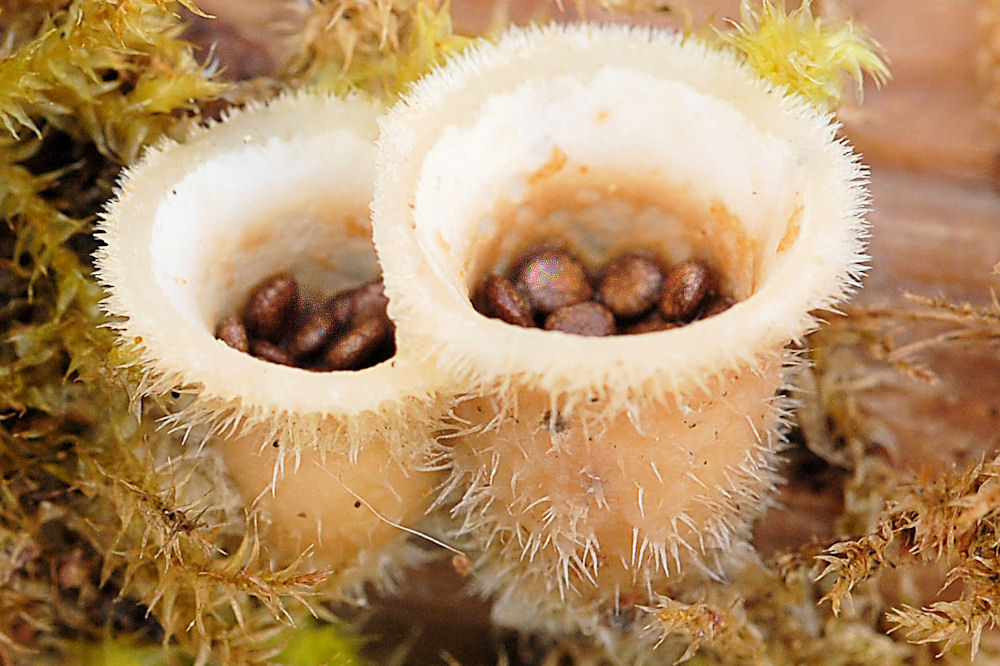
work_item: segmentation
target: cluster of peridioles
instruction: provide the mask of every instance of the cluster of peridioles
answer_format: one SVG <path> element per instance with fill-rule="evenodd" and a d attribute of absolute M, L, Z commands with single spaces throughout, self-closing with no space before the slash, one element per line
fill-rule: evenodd
<path fill-rule="evenodd" d="M 267 543 L 276 556 L 335 568 L 345 591 L 381 577 L 408 559 L 407 536 L 434 526 L 438 539 L 461 547 L 472 560 L 472 589 L 493 596 L 496 622 L 532 632 L 589 634 L 612 647 L 642 634 L 641 608 L 688 581 L 723 575 L 748 549 L 749 524 L 768 505 L 784 409 L 778 398 L 795 363 L 786 346 L 815 326 L 810 311 L 838 303 L 856 283 L 863 265 L 864 172 L 828 117 L 800 99 L 769 86 L 727 53 L 668 32 L 583 25 L 512 30 L 496 43 L 481 43 L 419 82 L 385 115 L 367 101 L 299 94 L 243 111 L 181 143 L 159 146 L 125 177 L 102 225 L 99 271 L 124 344 L 135 345 L 152 391 L 182 387 L 195 398 L 172 420 L 212 423 L 234 480 L 266 520 Z M 638 249 L 670 264 L 698 257 L 718 268 L 736 304 L 721 314 L 672 330 L 595 338 L 515 326 L 478 314 L 469 299 L 487 273 L 507 273 L 525 248 L 547 243 L 566 247 L 589 266 Z M 215 323 L 238 308 L 249 287 L 277 271 L 291 272 L 306 289 L 326 295 L 382 276 L 397 340 L 393 358 L 363 370 L 320 372 L 268 363 L 230 348 L 212 336 Z"/>

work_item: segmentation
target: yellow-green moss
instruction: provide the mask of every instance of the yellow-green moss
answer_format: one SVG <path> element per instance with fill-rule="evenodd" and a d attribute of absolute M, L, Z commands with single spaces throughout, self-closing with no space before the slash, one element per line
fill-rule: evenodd
<path fill-rule="evenodd" d="M 400 0 L 390 3 L 377 3 L 364 0 L 350 0 L 342 2 L 316 2 L 303 20 L 304 27 L 299 37 L 299 54 L 288 64 L 285 76 L 296 82 L 342 94 L 349 91 L 359 90 L 372 94 L 389 102 L 409 84 L 448 55 L 464 48 L 470 39 L 453 34 L 449 1 L 437 3 L 433 0 Z"/>
<path fill-rule="evenodd" d="M 783 0 L 764 0 L 760 3 L 741 0 L 741 21 L 730 23 L 731 29 L 716 32 L 721 41 L 734 49 L 767 80 L 804 96 L 821 108 L 834 109 L 840 104 L 842 93 L 842 78 L 845 73 L 855 80 L 860 93 L 864 75 L 868 74 L 878 85 L 888 79 L 890 71 L 878 52 L 878 45 L 860 34 L 852 23 L 829 21 L 814 15 L 811 8 L 811 0 L 805 0 L 797 10 L 787 13 Z"/>

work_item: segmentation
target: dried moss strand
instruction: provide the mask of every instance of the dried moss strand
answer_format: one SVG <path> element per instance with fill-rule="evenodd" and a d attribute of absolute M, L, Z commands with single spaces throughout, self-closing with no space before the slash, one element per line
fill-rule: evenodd
<path fill-rule="evenodd" d="M 825 345 L 837 346 L 851 340 L 861 341 L 873 357 L 884 362 L 904 375 L 913 379 L 932 383 L 938 380 L 936 374 L 919 360 L 922 354 L 931 350 L 962 345 L 990 346 L 1000 343 L 1000 306 L 995 301 L 986 306 L 979 306 L 966 302 L 952 302 L 942 298 L 933 298 L 907 293 L 905 298 L 918 307 L 855 308 L 846 310 L 846 316 L 833 319 L 826 330 L 813 336 L 821 349 Z M 913 331 L 921 331 L 916 337 Z"/>
<path fill-rule="evenodd" d="M 835 575 L 833 587 L 825 597 L 837 612 L 840 603 L 857 584 L 867 579 L 882 565 L 897 565 L 906 561 L 952 561 L 957 563 L 949 575 L 949 580 L 966 582 L 966 591 L 958 602 L 938 602 L 920 610 L 905 606 L 891 612 L 888 618 L 916 642 L 945 641 L 945 649 L 956 642 L 971 642 L 973 651 L 978 649 L 979 636 L 985 627 L 994 626 L 999 618 L 1000 592 L 995 579 L 1000 567 L 996 538 L 1000 523 L 995 506 L 1000 468 L 1000 458 L 977 464 L 960 473 L 946 475 L 933 481 L 909 484 L 884 508 L 874 532 L 857 539 L 834 544 L 817 559 L 828 564 L 820 576 Z"/>
<path fill-rule="evenodd" d="M 679 655 L 673 663 L 685 662 L 699 654 L 707 657 L 720 649 L 747 663 L 752 663 L 755 657 L 759 659 L 766 654 L 766 646 L 745 622 L 745 618 L 736 616 L 730 609 L 723 609 L 701 602 L 688 604 L 664 597 L 659 599 L 656 606 L 640 608 L 651 617 L 644 629 L 659 635 L 657 649 L 662 651 L 664 643 L 677 645 Z"/>
<path fill-rule="evenodd" d="M 298 561 L 278 570 L 271 568 L 267 556 L 261 552 L 254 515 L 236 521 L 237 506 L 209 505 L 207 487 L 215 503 L 226 480 L 205 472 L 216 468 L 203 457 L 191 454 L 157 466 L 150 457 L 119 456 L 118 460 L 83 460 L 95 477 L 82 483 L 83 492 L 103 493 L 94 509 L 120 516 L 119 521 L 88 521 L 90 538 L 108 545 L 101 580 L 112 580 L 150 609 L 163 628 L 164 640 L 177 640 L 191 655 L 207 650 L 221 657 L 229 653 L 236 660 L 265 658 L 272 645 L 263 648 L 252 644 L 305 614 L 318 614 L 310 599 L 321 591 L 331 572 L 306 570 Z M 141 482 L 134 472 L 144 469 Z M 170 447 L 169 441 L 161 441 L 159 447 Z"/>

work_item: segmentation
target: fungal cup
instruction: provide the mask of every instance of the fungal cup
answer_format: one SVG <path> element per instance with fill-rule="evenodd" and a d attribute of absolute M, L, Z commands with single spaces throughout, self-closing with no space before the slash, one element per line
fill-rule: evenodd
<path fill-rule="evenodd" d="M 207 444 L 223 450 L 230 474 L 248 503 L 260 508 L 268 548 L 278 560 L 290 561 L 305 554 L 313 565 L 335 568 L 344 585 L 378 574 L 402 532 L 390 523 L 412 525 L 422 520 L 435 475 L 411 470 L 407 461 L 429 443 L 435 408 L 429 386 L 400 354 L 376 366 L 356 371 L 316 372 L 269 363 L 231 348 L 213 335 L 218 321 L 239 311 L 252 285 L 281 270 L 297 278 L 306 301 L 315 301 L 378 277 L 379 269 L 370 236 L 369 203 L 373 179 L 377 108 L 366 102 L 300 94 L 235 113 L 222 123 L 198 130 L 183 142 L 159 145 L 126 175 L 99 228 L 105 246 L 97 253 L 98 273 L 108 292 L 105 306 L 143 375 L 139 395 L 181 393 L 165 423 L 182 431 L 208 431 Z"/>
<path fill-rule="evenodd" d="M 693 574 L 717 576 L 748 550 L 750 524 L 769 504 L 784 412 L 780 397 L 796 361 L 788 345 L 816 326 L 811 310 L 835 305 L 857 284 L 863 263 L 865 174 L 848 147 L 836 139 L 833 121 L 802 100 L 769 86 L 730 54 L 674 34 L 643 29 L 581 25 L 511 30 L 495 44 L 480 44 L 416 84 L 381 122 L 374 204 L 374 233 L 400 343 L 419 350 L 425 366 L 463 393 L 451 438 L 442 439 L 433 461 L 450 475 L 440 500 L 458 520 L 455 535 L 480 551 L 474 574 L 478 589 L 496 596 L 494 614 L 501 624 L 606 635 L 630 628 L 635 609 Z M 652 252 L 667 264 L 695 258 L 713 265 L 737 304 L 720 314 L 669 331 L 595 338 L 517 327 L 477 314 L 469 299 L 489 272 L 506 273 L 526 249 L 541 243 L 566 247 L 592 269 L 631 250 Z"/>

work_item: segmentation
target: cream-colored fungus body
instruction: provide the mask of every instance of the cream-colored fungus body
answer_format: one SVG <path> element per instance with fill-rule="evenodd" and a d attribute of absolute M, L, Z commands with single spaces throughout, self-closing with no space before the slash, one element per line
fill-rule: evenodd
<path fill-rule="evenodd" d="M 335 568 L 344 583 L 358 582 L 382 567 L 384 549 L 401 541 L 405 533 L 390 523 L 412 526 L 422 519 L 436 475 L 410 470 L 409 459 L 429 447 L 437 410 L 426 384 L 401 353 L 376 366 L 357 371 L 317 372 L 270 363 L 232 349 L 213 335 L 218 320 L 239 312 L 253 284 L 281 270 L 297 278 L 305 300 L 317 301 L 375 278 L 380 274 L 370 237 L 369 204 L 373 182 L 377 108 L 368 102 L 302 94 L 245 110 L 212 127 L 200 129 L 182 143 L 165 143 L 152 150 L 124 178 L 99 227 L 105 246 L 97 254 L 99 277 L 107 289 L 106 309 L 115 319 L 122 343 L 133 350 L 143 374 L 142 395 L 178 391 L 181 396 L 166 423 L 183 430 L 202 424 L 210 426 L 210 446 L 220 446 L 246 502 L 260 509 L 270 552 L 286 563 L 306 553 L 312 565 Z"/>
<path fill-rule="evenodd" d="M 246 499 L 255 499 L 266 521 L 266 531 L 270 552 L 282 562 L 289 562 L 305 554 L 305 563 L 333 570 L 347 593 L 356 598 L 364 597 L 363 584 L 368 580 L 393 587 L 401 564 L 415 563 L 423 559 L 422 550 L 408 546 L 402 530 L 422 523 L 436 479 L 430 473 L 413 471 L 391 455 L 385 439 L 368 442 L 353 461 L 341 454 L 328 454 L 324 459 L 315 449 L 303 452 L 296 468 L 271 480 L 280 455 L 275 449 L 257 451 L 252 438 L 238 438 L 220 438 L 215 445 L 221 447 L 231 476 Z"/>
<path fill-rule="evenodd" d="M 749 524 L 770 502 L 782 412 L 778 391 L 787 386 L 791 357 L 786 347 L 816 325 L 810 310 L 835 305 L 857 283 L 863 261 L 865 174 L 849 148 L 835 139 L 836 125 L 805 102 L 769 86 L 729 54 L 674 34 L 641 29 L 581 25 L 513 30 L 494 44 L 481 44 L 421 81 L 381 121 L 374 210 L 375 239 L 400 343 L 421 350 L 424 363 L 467 392 L 453 437 L 442 440 L 435 463 L 450 474 L 442 500 L 458 520 L 457 535 L 479 550 L 476 585 L 496 597 L 494 616 L 504 624 L 553 631 L 581 631 L 607 638 L 642 626 L 636 607 L 672 590 L 694 571 L 716 576 L 747 549 Z M 648 249 L 667 263 L 698 257 L 714 265 L 737 304 L 722 313 L 667 332 L 589 338 L 514 326 L 477 314 L 469 299 L 488 272 L 507 273 L 524 250 L 538 243 L 557 243 L 578 255 L 591 270 L 625 252 Z"/>

